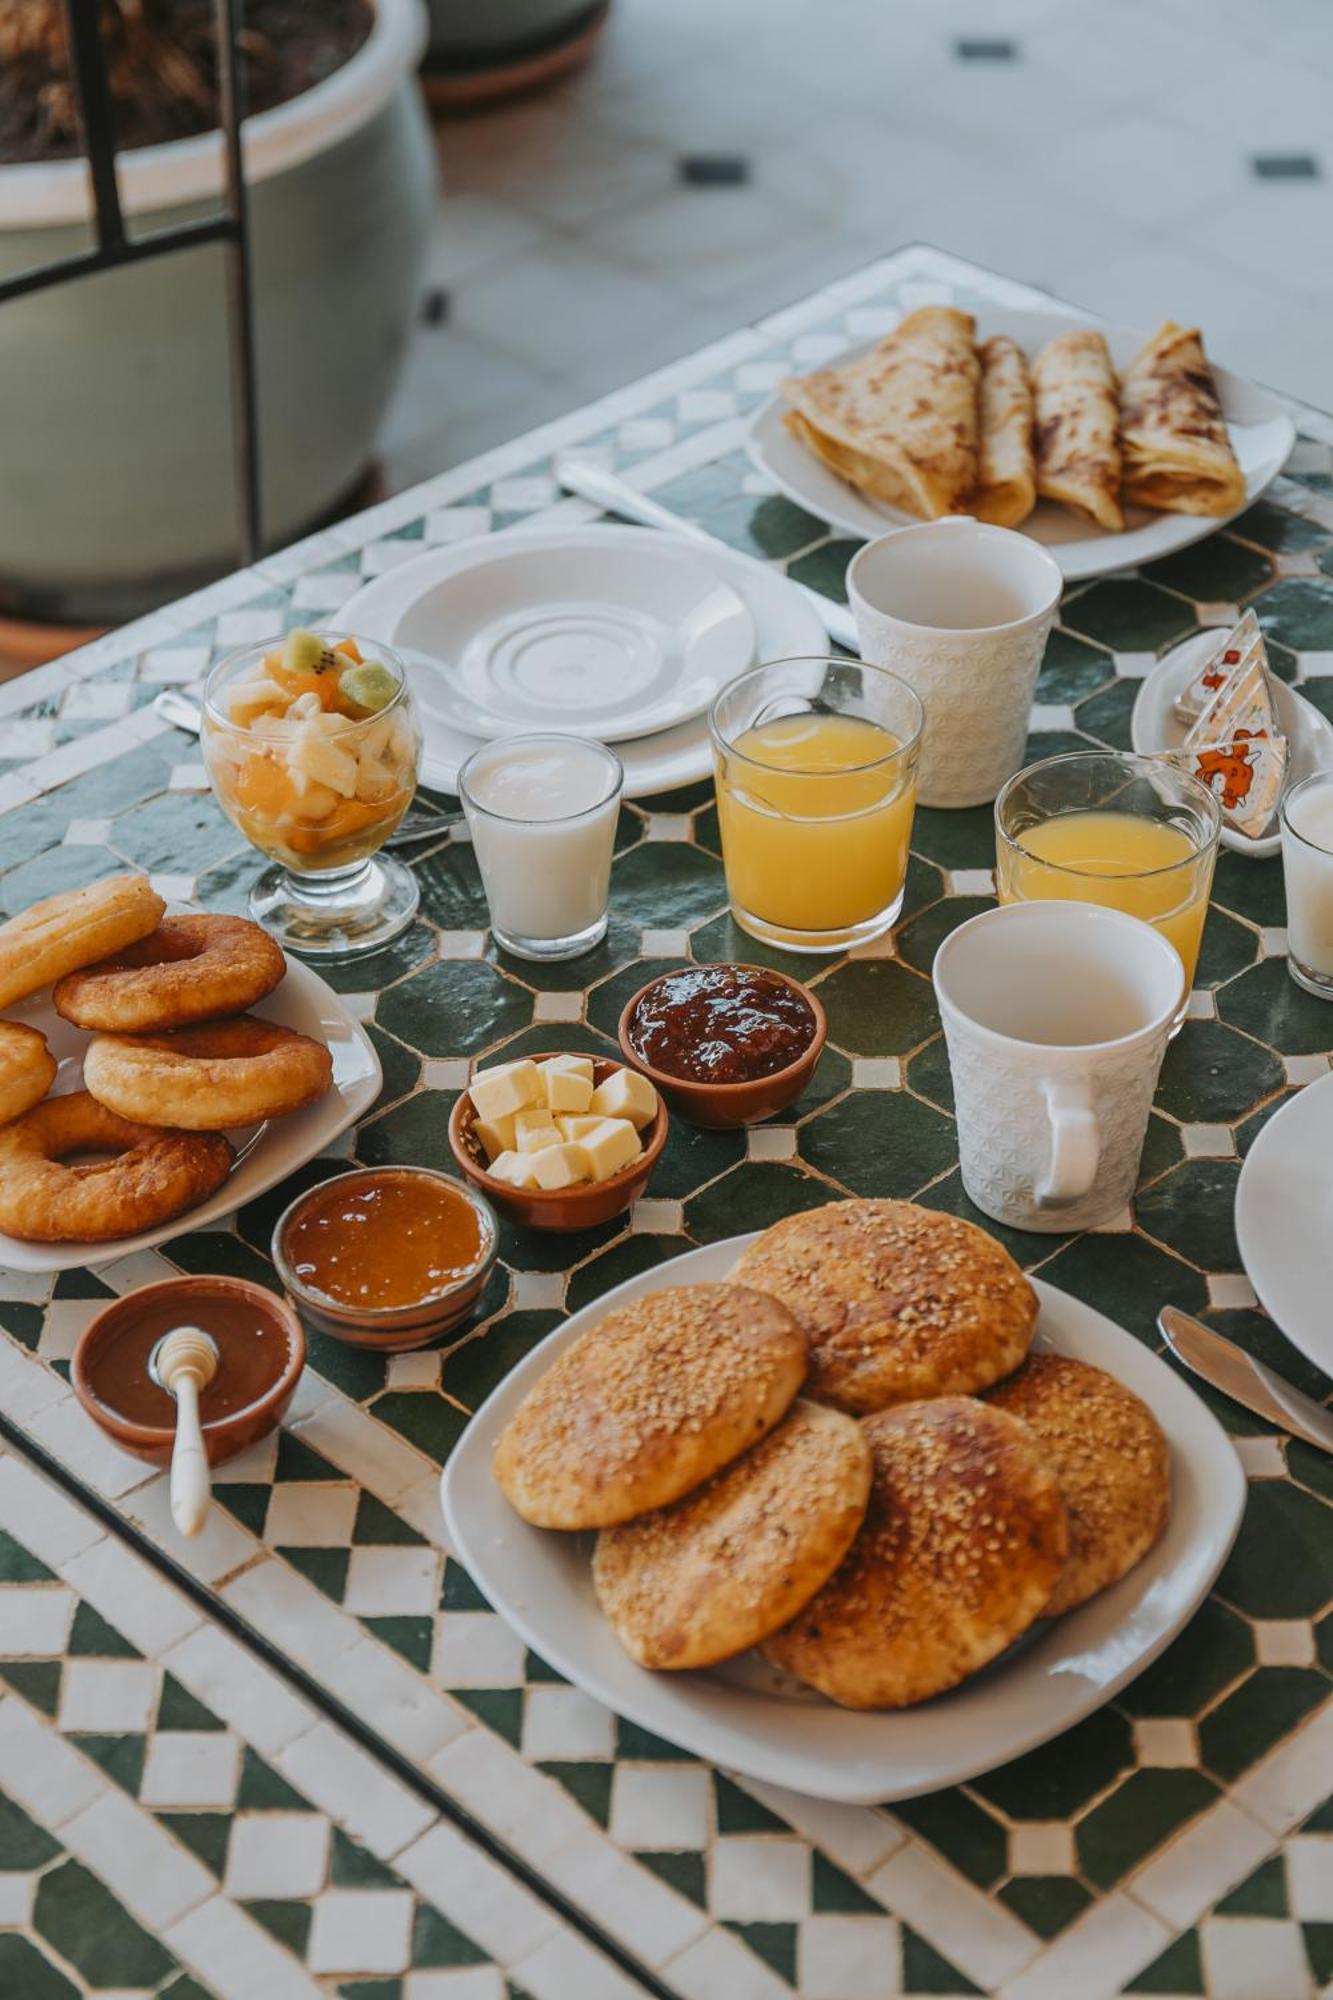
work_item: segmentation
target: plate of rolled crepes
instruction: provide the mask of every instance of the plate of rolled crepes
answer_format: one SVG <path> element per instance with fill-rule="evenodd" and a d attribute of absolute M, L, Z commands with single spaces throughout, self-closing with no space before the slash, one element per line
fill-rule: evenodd
<path fill-rule="evenodd" d="M 813 372 L 788 377 L 752 420 L 747 443 L 757 466 L 787 496 L 840 529 L 868 538 L 913 521 L 963 514 L 1019 530 L 1048 546 L 1068 579 L 1084 578 L 1150 560 L 1202 538 L 1252 503 L 1278 474 L 1294 442 L 1294 425 L 1276 397 L 1209 361 L 1200 330 L 1167 321 L 1150 337 L 1125 329 L 1081 325 L 1057 311 L 988 311 L 983 323 L 954 306 L 926 306 L 909 313 L 890 333 Z"/>
<path fill-rule="evenodd" d="M 379 1059 L 365 1032 L 328 985 L 247 918 L 169 908 L 143 874 L 121 872 L 56 893 L 0 923 L 0 1266 L 24 1273 L 50 1273 L 92 1265 L 160 1245 L 188 1230 L 208 1230 L 332 1146 L 375 1100 L 382 1080 Z"/>
<path fill-rule="evenodd" d="M 551 1667 L 608 1708 L 688 1751 L 767 1782 L 843 1802 L 885 1802 L 957 1783 L 1027 1752 L 1091 1714 L 1158 1656 L 1197 1609 L 1231 1548 L 1245 1502 L 1245 1478 L 1225 1433 L 1189 1386 L 1137 1339 L 1079 1300 L 1024 1275 L 998 1240 L 963 1219 L 897 1199 L 836 1201 L 783 1218 L 761 1233 L 699 1247 L 627 1281 L 571 1316 L 509 1372 L 463 1431 L 442 1476 L 448 1544 L 490 1604 Z"/>

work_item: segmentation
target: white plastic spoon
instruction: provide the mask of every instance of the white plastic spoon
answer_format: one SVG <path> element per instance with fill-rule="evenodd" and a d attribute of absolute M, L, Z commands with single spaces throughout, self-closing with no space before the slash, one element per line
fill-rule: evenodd
<path fill-rule="evenodd" d="M 149 1362 L 150 1375 L 176 1400 L 177 1418 L 170 1479 L 170 1508 L 177 1529 L 188 1538 L 196 1537 L 204 1526 L 211 1502 L 211 1477 L 199 1418 L 199 1395 L 215 1375 L 220 1357 L 214 1340 L 198 1327 L 182 1326 L 165 1335 L 155 1346 Z"/>

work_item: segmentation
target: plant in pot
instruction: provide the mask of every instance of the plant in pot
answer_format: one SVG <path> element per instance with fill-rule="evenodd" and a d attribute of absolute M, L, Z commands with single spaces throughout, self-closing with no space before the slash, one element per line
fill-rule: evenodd
<path fill-rule="evenodd" d="M 423 0 L 247 0 L 241 52 L 252 245 L 265 532 L 273 545 L 292 539 L 327 515 L 364 477 L 416 312 L 436 183 L 435 158 L 413 76 L 427 37 Z M 217 247 L 200 247 L 39 292 L 0 306 L 0 374 L 7 391 L 0 483 L 0 611 L 64 619 L 120 619 L 233 565 L 236 553 L 223 258 Z M 209 213 L 221 197 L 213 0 L 103 0 L 102 21 L 119 147 L 118 177 L 128 230 L 134 235 Z M 63 7 L 55 0 L 0 0 L 0 277 L 86 250 L 95 239 L 69 70 Z"/>

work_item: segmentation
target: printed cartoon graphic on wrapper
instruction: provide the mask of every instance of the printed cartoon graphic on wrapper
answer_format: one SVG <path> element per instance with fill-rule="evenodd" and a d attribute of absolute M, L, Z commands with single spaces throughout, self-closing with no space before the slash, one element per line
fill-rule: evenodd
<path fill-rule="evenodd" d="M 1228 823 L 1251 838 L 1258 838 L 1268 829 L 1276 812 L 1285 777 L 1287 761 L 1287 742 L 1284 736 L 1239 727 L 1221 741 L 1188 745 L 1160 754 L 1160 760 L 1169 762 L 1193 775 L 1213 793 Z"/>
<path fill-rule="evenodd" d="M 1185 689 L 1178 695 L 1173 704 L 1177 717 L 1188 724 L 1199 718 L 1214 700 L 1233 672 L 1240 667 L 1249 651 L 1257 642 L 1263 666 L 1267 666 L 1266 650 L 1256 615 L 1252 610 L 1246 612 L 1235 627 L 1220 634 L 1214 646 Z"/>

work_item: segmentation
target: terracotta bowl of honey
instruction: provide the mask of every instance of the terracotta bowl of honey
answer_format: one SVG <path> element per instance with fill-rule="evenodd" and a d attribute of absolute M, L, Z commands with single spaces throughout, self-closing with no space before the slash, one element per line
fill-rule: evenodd
<path fill-rule="evenodd" d="M 350 1344 L 393 1352 L 419 1347 L 468 1317 L 485 1286 L 499 1250 L 497 1221 L 487 1201 L 459 1180 L 429 1168 L 396 1167 L 358 1169 L 333 1177 L 298 1197 L 281 1215 L 272 1234 L 272 1256 L 287 1293 L 303 1316 L 320 1331 Z"/>
<path fill-rule="evenodd" d="M 121 1448 L 158 1465 L 170 1462 L 175 1437 L 176 1405 L 173 1397 L 152 1378 L 149 1361 L 162 1337 L 179 1326 L 195 1326 L 210 1336 L 218 1350 L 218 1368 L 198 1398 L 202 1435 L 209 1462 L 217 1466 L 276 1428 L 292 1398 L 305 1363 L 306 1343 L 299 1320 L 286 1302 L 258 1283 L 228 1277 L 185 1276 L 146 1285 L 107 1304 L 88 1325 L 75 1347 L 71 1378 L 79 1402 L 104 1432 Z"/>
<path fill-rule="evenodd" d="M 473 1128 L 476 1113 L 466 1090 L 456 1100 L 448 1122 L 451 1151 L 468 1180 L 511 1219 L 538 1231 L 569 1232 L 592 1227 L 628 1210 L 643 1193 L 667 1139 L 669 1118 L 660 1096 L 653 1119 L 640 1133 L 641 1151 L 627 1166 L 601 1182 L 584 1181 L 559 1189 L 517 1188 L 488 1173 L 485 1150 Z M 623 1066 L 613 1060 L 593 1057 L 593 1085 L 602 1084 Z M 550 1059 L 548 1055 L 536 1055 L 532 1059 L 537 1065 Z"/>
<path fill-rule="evenodd" d="M 740 1128 L 770 1117 L 798 1098 L 809 1085 L 827 1037 L 827 1019 L 816 993 L 798 981 L 772 969 L 738 964 L 688 966 L 656 977 L 630 997 L 619 1018 L 618 1039 L 628 1063 L 649 1079 L 674 1112 L 696 1126 L 711 1129 Z"/>

